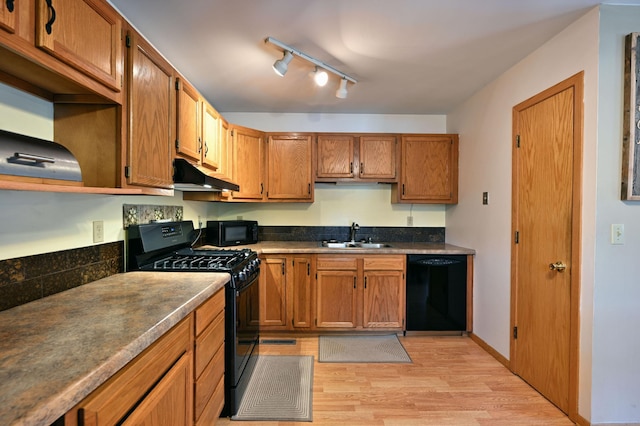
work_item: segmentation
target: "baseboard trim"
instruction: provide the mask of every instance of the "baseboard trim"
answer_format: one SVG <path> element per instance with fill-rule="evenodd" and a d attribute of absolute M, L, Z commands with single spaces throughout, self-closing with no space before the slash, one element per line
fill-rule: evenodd
<path fill-rule="evenodd" d="M 510 369 L 510 364 L 509 360 L 498 352 L 492 347 L 483 340 L 473 333 L 469 333 L 469 337 L 484 350 L 491 355 L 498 361 L 507 368 Z"/>

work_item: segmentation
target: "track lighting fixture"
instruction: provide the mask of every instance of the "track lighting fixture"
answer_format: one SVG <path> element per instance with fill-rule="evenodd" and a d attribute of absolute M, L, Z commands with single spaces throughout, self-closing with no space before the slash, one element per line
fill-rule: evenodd
<path fill-rule="evenodd" d="M 336 92 L 336 97 L 341 99 L 345 99 L 347 96 L 347 79 L 343 78 L 344 79 L 341 79 L 339 87 Z"/>
<path fill-rule="evenodd" d="M 285 75 L 288 69 L 288 65 L 294 57 L 290 51 L 284 51 L 284 54 L 282 59 L 278 60 L 273 64 L 273 68 L 276 73 L 281 76 Z"/>
<path fill-rule="evenodd" d="M 323 70 L 319 70 L 317 66 L 314 72 L 313 77 L 315 82 L 318 86 L 323 87 L 327 84 L 328 80 L 328 74 Z"/>
<path fill-rule="evenodd" d="M 319 86 L 325 86 L 328 80 L 328 76 L 327 71 L 340 77 L 340 82 L 339 87 L 336 92 L 336 97 L 343 99 L 347 97 L 347 85 L 349 81 L 354 84 L 358 82 L 352 77 L 306 54 L 271 37 L 267 37 L 265 40 L 266 43 L 270 43 L 283 49 L 283 58 L 276 61 L 273 65 L 273 69 L 278 75 L 283 76 L 287 72 L 288 66 L 294 55 L 299 57 L 315 65 L 316 69 L 314 73 L 314 79 Z"/>

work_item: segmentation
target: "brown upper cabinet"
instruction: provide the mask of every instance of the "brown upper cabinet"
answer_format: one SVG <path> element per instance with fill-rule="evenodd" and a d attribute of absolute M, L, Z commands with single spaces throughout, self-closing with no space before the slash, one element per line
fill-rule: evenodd
<path fill-rule="evenodd" d="M 105 2 L 94 0 L 38 0 L 36 18 L 36 46 L 58 59 L 88 75 L 115 91 L 120 91 L 122 87 L 122 58 L 121 43 L 122 19 L 120 15 Z M 13 0 L 13 4 L 21 2 Z"/>
<path fill-rule="evenodd" d="M 175 140 L 175 104 L 174 71 L 170 64 L 142 37 L 132 30 L 128 33 L 127 95 L 128 122 L 127 135 L 127 164 L 125 174 L 127 184 L 171 189 L 173 184 L 171 145 Z"/>
<path fill-rule="evenodd" d="M 264 177 L 264 146 L 265 134 L 259 131 L 239 126 L 232 126 L 231 130 L 233 151 L 233 181 L 239 185 L 240 191 L 233 191 L 228 198 L 229 201 L 233 200 L 252 201 L 263 201 L 266 197 L 266 193 Z"/>
<path fill-rule="evenodd" d="M 431 135 L 402 135 L 401 140 L 401 163 L 400 168 L 401 174 L 399 183 L 392 188 L 392 202 L 401 203 L 430 203 L 453 204 L 457 203 L 458 197 L 458 134 L 433 134 Z"/>
<path fill-rule="evenodd" d="M 266 168 L 267 172 L 267 200 L 272 201 L 295 201 L 312 202 L 314 192 L 312 166 L 312 134 L 269 134 L 267 144 Z"/>
<path fill-rule="evenodd" d="M 397 139 L 395 135 L 386 134 L 382 135 L 318 134 L 316 145 L 316 182 L 353 181 L 397 182 Z"/>
<path fill-rule="evenodd" d="M 222 127 L 222 120 L 220 115 L 208 102 L 203 102 L 202 113 L 202 161 L 202 165 L 214 171 L 219 171 L 221 168 L 221 157 L 223 154 L 222 145 L 222 132 L 224 131 Z"/>
<path fill-rule="evenodd" d="M 187 158 L 200 164 L 202 153 L 201 102 L 199 94 L 195 88 L 182 78 L 178 77 L 175 84 L 176 90 L 176 112 L 177 120 L 175 145 L 176 149 L 176 154 Z"/>
<path fill-rule="evenodd" d="M 17 1 L 3 1 L 0 5 L 0 28 L 10 33 L 14 33 L 16 29 L 16 25 L 17 21 L 16 17 L 18 13 L 17 7 L 20 7 L 20 1 L 15 2 Z"/>

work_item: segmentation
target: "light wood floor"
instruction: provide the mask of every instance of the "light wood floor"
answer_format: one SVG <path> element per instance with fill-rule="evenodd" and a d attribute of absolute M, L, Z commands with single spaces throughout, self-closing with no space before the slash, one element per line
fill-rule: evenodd
<path fill-rule="evenodd" d="M 315 356 L 313 394 L 313 422 L 242 422 L 221 418 L 217 425 L 249 426 L 338 425 L 344 426 L 483 425 L 499 426 L 534 425 L 549 426 L 574 424 L 562 412 L 467 337 L 413 336 L 399 337 L 412 360 L 411 364 L 318 363 L 318 336 L 295 336 L 296 345 L 261 345 L 261 354 L 310 355 Z"/>

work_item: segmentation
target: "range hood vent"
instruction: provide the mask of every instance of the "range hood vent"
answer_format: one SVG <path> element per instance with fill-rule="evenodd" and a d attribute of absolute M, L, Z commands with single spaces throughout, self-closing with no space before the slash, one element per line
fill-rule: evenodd
<path fill-rule="evenodd" d="M 191 163 L 184 159 L 176 158 L 174 161 L 174 189 L 184 191 L 202 191 L 211 192 L 227 190 L 234 191 L 239 191 L 239 185 L 220 179 L 210 176 Z"/>
<path fill-rule="evenodd" d="M 82 182 L 81 170 L 78 161 L 68 149 L 58 143 L 11 132 L 0 129 L 0 174 L 7 175 L 72 182 Z"/>

